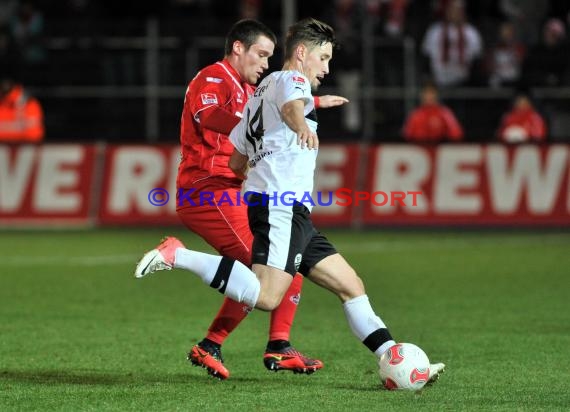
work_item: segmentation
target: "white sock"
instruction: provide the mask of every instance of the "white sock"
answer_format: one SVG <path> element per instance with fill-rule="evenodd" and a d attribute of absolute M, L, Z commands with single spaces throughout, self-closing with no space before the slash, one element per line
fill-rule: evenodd
<path fill-rule="evenodd" d="M 199 276 L 205 283 L 234 300 L 252 307 L 257 303 L 260 291 L 260 283 L 255 274 L 246 266 L 239 262 L 225 257 L 203 253 L 182 248 L 177 248 L 175 254 L 174 267 L 188 270 L 193 272 Z"/>
<path fill-rule="evenodd" d="M 351 329 L 358 339 L 364 343 L 367 347 L 379 357 L 390 347 L 395 343 L 383 321 L 375 314 L 371 306 L 367 295 L 362 295 L 348 301 L 343 304 L 345 314 Z"/>

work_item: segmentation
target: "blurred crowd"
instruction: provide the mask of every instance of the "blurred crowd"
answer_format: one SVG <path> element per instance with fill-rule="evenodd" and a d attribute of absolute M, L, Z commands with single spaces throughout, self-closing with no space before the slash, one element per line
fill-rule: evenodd
<path fill-rule="evenodd" d="M 373 115 L 377 118 L 375 131 L 379 139 L 417 141 L 494 141 L 510 142 L 570 140 L 561 130 L 570 130 L 570 108 L 564 99 L 548 100 L 534 94 L 536 90 L 570 88 L 570 58 L 568 36 L 570 20 L 570 0 L 296 0 L 298 18 L 313 16 L 329 22 L 336 30 L 342 46 L 333 60 L 333 74 L 328 85 L 351 100 L 338 117 L 341 128 L 335 126 L 330 129 L 356 136 L 361 132 L 363 121 L 361 90 L 367 86 L 403 87 L 403 59 L 394 57 L 385 49 L 373 56 L 376 70 L 372 79 L 366 78 L 362 68 L 363 38 L 363 21 L 369 22 L 368 31 L 385 44 L 401 45 L 406 37 L 415 40 L 417 106 L 414 110 L 394 109 L 387 99 L 375 105 Z M 130 138 L 119 125 L 129 113 L 117 109 L 116 116 L 106 116 L 107 128 L 89 131 L 57 128 L 73 107 L 49 96 L 41 97 L 42 87 L 64 85 L 116 86 L 145 85 L 144 56 L 118 48 L 110 50 L 97 46 L 96 39 L 103 36 L 140 36 L 145 34 L 145 17 L 156 16 L 161 22 L 161 35 L 178 37 L 186 44 L 191 44 L 197 36 L 223 36 L 231 23 L 240 18 L 258 18 L 279 32 L 281 15 L 281 0 L 172 0 L 166 1 L 138 0 L 63 0 L 56 2 L 44 0 L 0 0 L 0 72 L 4 85 L 0 91 L 0 140 L 7 140 L 4 136 L 10 107 L 15 108 L 14 89 L 38 106 L 38 102 L 26 93 L 26 89 L 39 91 L 37 96 L 45 106 L 47 138 L 56 140 L 72 137 L 122 140 Z M 161 83 L 184 86 L 194 74 L 177 71 L 189 57 L 173 53 L 161 55 Z M 510 94 L 499 104 L 490 105 L 482 99 L 479 110 L 466 98 L 448 98 L 456 88 L 475 87 L 492 91 L 509 90 Z M 180 101 L 162 104 L 164 133 L 172 141 L 177 134 L 175 122 L 179 117 Z M 96 117 L 112 102 L 101 100 L 96 103 L 85 101 L 85 111 Z M 72 41 L 57 45 L 58 53 L 54 53 L 54 39 L 80 38 L 93 40 L 92 47 L 80 47 Z M 274 69 L 278 69 L 281 56 L 274 57 Z"/>

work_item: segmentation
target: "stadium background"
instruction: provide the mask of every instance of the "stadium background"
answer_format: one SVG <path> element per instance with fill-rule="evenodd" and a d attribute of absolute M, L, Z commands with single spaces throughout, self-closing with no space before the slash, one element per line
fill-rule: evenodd
<path fill-rule="evenodd" d="M 407 113 L 416 105 L 418 90 L 430 75 L 419 49 L 425 29 L 437 18 L 438 1 L 408 0 L 402 34 L 393 38 L 385 33 L 385 16 L 361 7 L 351 19 L 357 47 L 349 58 L 338 55 L 321 93 L 342 93 L 336 69 L 354 68 L 361 75 L 360 86 L 352 91 L 359 122 L 351 127 L 337 110 L 320 112 L 320 133 L 323 144 L 318 185 L 324 191 L 346 186 L 360 190 L 401 190 L 411 184 L 427 194 L 423 209 L 374 208 L 368 203 L 316 216 L 326 226 L 343 226 L 326 231 L 363 278 L 372 301 L 398 338 L 419 344 L 434 361 L 445 361 L 449 369 L 438 384 L 418 395 L 380 392 L 375 362 L 344 326 L 342 311 L 334 298 L 307 282 L 293 334 L 301 349 L 324 359 L 327 368 L 311 377 L 266 374 L 261 361 L 268 315 L 254 311 L 223 348 L 233 380 L 218 384 L 184 362 L 184 353 L 205 331 L 221 300 L 186 273 L 176 271 L 137 282 L 131 277 L 136 260 L 166 233 L 177 235 L 193 248 L 210 251 L 201 240 L 179 226 L 171 209 L 150 207 L 147 194 L 154 187 L 172 188 L 176 162 L 179 121 L 185 87 L 198 68 L 220 58 L 224 33 L 243 12 L 254 13 L 278 32 L 299 17 L 312 16 L 331 21 L 336 1 L 225 1 L 221 0 L 111 1 L 72 0 L 59 2 L 33 1 L 44 22 L 40 35 L 10 49 L 8 61 L 30 93 L 38 98 L 45 109 L 46 139 L 37 146 L 0 145 L 0 410 L 373 410 L 382 407 L 393 410 L 564 410 L 570 404 L 566 375 L 570 330 L 568 303 L 570 227 L 569 77 L 556 87 L 530 83 L 491 88 L 483 71 L 461 86 L 440 90 L 444 102 L 454 108 L 467 134 L 463 144 L 406 144 L 399 134 Z M 535 41 L 548 18 L 557 17 L 567 25 L 567 1 L 466 1 L 469 19 L 481 32 L 486 50 L 493 43 L 499 23 L 510 18 L 508 5 L 522 5 L 533 11 L 519 22 L 534 22 Z M 531 93 L 550 130 L 546 144 L 502 145 L 494 132 L 519 87 Z M 0 11 L 10 10 L 25 1 L 2 1 Z M 361 0 L 360 6 L 399 2 Z M 279 69 L 280 48 L 271 65 Z"/>

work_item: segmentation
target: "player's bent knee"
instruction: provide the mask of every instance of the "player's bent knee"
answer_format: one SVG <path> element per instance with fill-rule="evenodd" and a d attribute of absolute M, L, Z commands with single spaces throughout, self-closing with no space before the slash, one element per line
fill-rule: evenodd
<path fill-rule="evenodd" d="M 265 311 L 272 311 L 278 307 L 281 301 L 281 296 L 276 296 L 278 295 L 260 293 L 260 295 L 256 304 L 256 308 Z"/>

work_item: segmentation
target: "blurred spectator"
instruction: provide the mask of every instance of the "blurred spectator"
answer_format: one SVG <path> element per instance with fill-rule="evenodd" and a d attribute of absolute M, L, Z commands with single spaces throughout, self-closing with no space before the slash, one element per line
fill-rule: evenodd
<path fill-rule="evenodd" d="M 564 25 L 559 19 L 553 18 L 547 21 L 543 28 L 543 32 L 542 43 L 531 48 L 527 58 L 523 66 L 523 77 L 525 86 L 532 86 L 555 87 L 564 85 L 565 81 L 565 75 L 568 64 L 568 56 L 569 52 L 568 45 L 565 40 L 566 36 L 566 30 Z"/>
<path fill-rule="evenodd" d="M 470 80 L 475 60 L 481 57 L 483 47 L 480 34 L 477 29 L 466 21 L 464 3 L 460 0 L 452 0 L 447 5 L 444 20 L 433 23 L 428 29 L 423 41 L 422 50 L 423 54 L 429 58 L 432 74 L 438 86 L 460 86 L 466 84 Z"/>
<path fill-rule="evenodd" d="M 240 0 L 240 19 L 258 19 L 260 16 L 261 6 L 262 0 Z"/>
<path fill-rule="evenodd" d="M 44 137 L 43 110 L 40 104 L 35 98 L 28 96 L 24 90 L 22 85 L 15 82 L 13 76 L 7 69 L 4 73 L 0 73 L 0 143 L 38 143 L 42 141 Z M 7 66 L 3 66 L 0 70 L 5 70 Z"/>
<path fill-rule="evenodd" d="M 545 141 L 546 137 L 547 129 L 545 122 L 541 115 L 535 110 L 528 95 L 521 93 L 515 98 L 512 110 L 508 112 L 504 115 L 497 133 L 499 139 L 506 143 L 520 143 L 533 141 L 537 142 L 541 141 Z"/>
<path fill-rule="evenodd" d="M 486 66 L 489 73 L 489 83 L 492 87 L 511 86 L 515 85 L 521 77 L 522 64 L 525 56 L 526 50 L 524 45 L 516 39 L 515 25 L 510 22 L 505 22 L 501 24 L 499 31 L 499 37 L 497 43 L 492 47 L 487 56 Z"/>
<path fill-rule="evenodd" d="M 513 21 L 517 28 L 522 40 L 526 45 L 533 46 L 539 42 L 540 25 L 545 19 L 548 8 L 548 0 L 500 0 L 499 5 L 500 9 L 508 20 Z"/>
<path fill-rule="evenodd" d="M 12 18 L 10 24 L 10 31 L 23 63 L 28 64 L 35 64 L 43 62 L 46 57 L 46 50 L 43 43 L 43 39 L 44 21 L 42 13 L 38 10 L 33 2 L 28 0 L 22 0 L 19 4 L 16 13 Z"/>
<path fill-rule="evenodd" d="M 421 92 L 421 101 L 420 106 L 411 113 L 406 121 L 403 130 L 403 135 L 406 140 L 419 143 L 424 142 L 437 142 L 446 140 L 459 141 L 463 139 L 463 129 L 453 113 L 449 108 L 439 102 L 437 88 L 433 85 L 426 85 Z"/>
<path fill-rule="evenodd" d="M 411 0 L 381 0 L 372 1 L 368 0 L 370 11 L 370 3 L 375 7 L 379 8 L 375 14 L 379 15 L 383 21 L 383 32 L 390 37 L 401 37 L 405 29 L 406 16 L 407 8 Z"/>
<path fill-rule="evenodd" d="M 334 63 L 336 72 L 335 77 L 339 94 L 349 99 L 351 103 L 342 107 L 342 125 L 345 130 L 351 132 L 358 132 L 362 126 L 360 92 L 362 85 L 362 51 L 361 32 L 362 20 L 366 11 L 363 7 L 362 2 L 358 0 L 335 0 L 333 5 L 324 15 L 324 21 L 330 22 L 335 29 L 336 36 L 341 46 L 339 50 L 335 52 Z M 377 0 L 371 0 L 370 13 L 379 11 Z"/>

